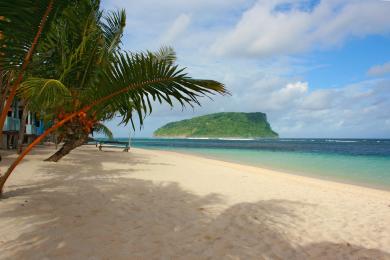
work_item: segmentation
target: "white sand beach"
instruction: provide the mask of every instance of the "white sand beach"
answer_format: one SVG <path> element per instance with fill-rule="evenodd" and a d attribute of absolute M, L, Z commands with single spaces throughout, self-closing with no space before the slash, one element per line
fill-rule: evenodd
<path fill-rule="evenodd" d="M 6 188 L 5 198 L 0 201 L 0 259 L 390 259 L 390 192 L 326 181 L 171 152 L 133 149 L 128 154 L 117 150 L 98 152 L 96 147 L 86 146 L 74 151 L 58 163 L 42 162 L 54 148 L 39 148 L 26 158 L 11 177 Z M 3 160 L 10 161 L 10 155 Z"/>

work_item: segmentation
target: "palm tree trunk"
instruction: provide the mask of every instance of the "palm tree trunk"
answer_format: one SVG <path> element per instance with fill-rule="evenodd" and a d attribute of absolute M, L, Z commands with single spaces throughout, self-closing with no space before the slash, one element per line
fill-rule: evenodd
<path fill-rule="evenodd" d="M 4 107 L 0 116 L 0 136 L 2 136 L 4 124 L 7 116 L 8 111 L 10 108 L 19 86 L 23 79 L 24 73 L 25 72 L 37 45 L 40 38 L 45 25 L 50 14 L 53 8 L 54 0 L 51 0 L 48 4 L 47 8 L 42 18 L 36 34 L 28 51 L 25 57 L 20 70 L 17 77 L 16 77 L 15 81 L 9 91 Z"/>
<path fill-rule="evenodd" d="M 23 148 L 23 143 L 25 134 L 26 126 L 26 122 L 28 114 L 28 109 L 26 103 L 25 106 L 24 106 L 21 120 L 19 133 L 17 149 L 19 154 L 22 152 Z"/>
<path fill-rule="evenodd" d="M 73 150 L 78 147 L 82 145 L 87 141 L 88 137 L 87 133 L 86 135 L 76 140 L 68 139 L 58 151 L 45 160 L 46 161 L 57 162 L 62 158 L 68 154 Z"/>
<path fill-rule="evenodd" d="M 158 79 L 147 81 L 131 84 L 126 88 L 118 90 L 111 94 L 96 100 L 95 101 L 79 110 L 72 113 L 68 115 L 63 119 L 44 131 L 41 135 L 30 144 L 26 148 L 15 160 L 8 168 L 4 174 L 4 175 L 0 176 L 0 198 L 3 193 L 4 186 L 6 182 L 16 167 L 31 150 L 48 135 L 53 132 L 66 123 L 76 117 L 81 113 L 85 113 L 92 109 L 92 108 L 105 102 L 116 96 L 117 96 L 130 90 L 131 89 L 140 88 L 151 83 L 154 83 L 167 81 L 169 80 L 165 78 L 161 78 L 163 79 Z"/>
<path fill-rule="evenodd" d="M 5 84 L 5 82 L 2 83 L 5 85 L 0 89 L 2 90 L 1 94 L 0 103 L 0 114 L 1 114 L 5 113 L 4 109 L 5 101 L 6 101 L 10 86 L 11 82 L 11 81 L 13 74 L 14 73 L 10 72 L 9 75 L 6 75 L 7 79 Z M 0 139 L 0 148 L 2 145 L 2 141 L 3 137 L 2 130 L 1 128 Z M 2 80 L 3 81 L 3 78 Z"/>
<path fill-rule="evenodd" d="M 5 103 L 6 99 L 8 95 L 12 80 L 14 76 L 14 72 L 12 71 L 8 71 L 10 72 L 6 73 L 3 71 L 2 70 L 3 75 L 1 81 L 2 81 L 1 92 L 1 97 L 0 101 L 1 107 L 0 105 L 1 110 L 0 110 L 2 113 Z"/>
<path fill-rule="evenodd" d="M 85 107 L 81 110 L 76 112 L 74 112 L 44 131 L 41 135 L 36 138 L 33 142 L 29 144 L 26 148 L 13 162 L 8 168 L 3 175 L 0 176 L 0 199 L 3 193 L 4 187 L 4 186 L 6 182 L 12 173 L 13 171 L 17 166 L 30 151 L 47 136 L 72 119 L 77 116 L 80 112 L 80 111 L 87 111 L 91 109 L 91 108 L 92 107 L 89 106 Z"/>

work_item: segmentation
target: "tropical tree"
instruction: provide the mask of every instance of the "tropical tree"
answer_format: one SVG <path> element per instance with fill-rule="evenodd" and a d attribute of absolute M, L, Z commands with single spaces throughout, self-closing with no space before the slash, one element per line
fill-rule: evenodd
<path fill-rule="evenodd" d="M 72 0 L 14 0 L 10 1 L 0 1 L 0 72 L 14 72 L 15 76 L 10 78 L 13 80 L 7 85 L 5 93 L 5 104 L 1 112 L 0 119 L 0 143 L 1 143 L 4 124 L 8 113 L 19 86 L 22 81 L 31 59 L 35 51 L 39 41 L 44 34 L 48 24 L 55 19 L 56 15 L 61 12 L 63 8 L 74 3 Z"/>
<path fill-rule="evenodd" d="M 8 70 L 0 70 L 0 104 L 4 104 L 7 98 L 10 86 L 13 78 L 13 74 L 12 71 Z M 4 112 L 3 111 L 3 106 L 0 106 L 0 113 Z"/>
<path fill-rule="evenodd" d="M 82 97 L 85 90 L 99 83 L 99 76 L 108 68 L 114 53 L 118 51 L 121 37 L 125 23 L 125 11 L 110 12 L 106 14 L 99 10 L 99 1 L 81 0 L 76 5 L 66 8 L 56 21 L 52 23 L 44 41 L 38 48 L 39 55 L 35 56 L 32 62 L 34 68 L 44 68 L 40 71 L 35 69 L 34 73 L 23 82 L 19 90 L 21 98 L 29 100 L 34 110 L 39 111 L 45 111 L 47 119 L 50 114 L 53 122 L 61 118 L 67 113 L 76 109 L 82 104 L 82 98 L 87 102 L 88 97 Z M 95 113 L 93 120 L 85 118 L 69 122 L 61 127 L 56 134 L 60 140 L 64 141 L 64 146 L 54 155 L 47 160 L 57 161 L 76 147 L 84 143 L 92 130 L 103 130 L 101 120 L 108 119 L 113 115 Z"/>
<path fill-rule="evenodd" d="M 174 63 L 175 57 L 174 52 L 168 48 L 164 48 L 157 53 L 147 52 L 136 53 L 126 52 L 118 48 L 123 28 L 124 11 L 112 13 L 108 16 L 103 16 L 93 1 L 83 0 L 78 3 L 77 10 L 82 11 L 84 7 L 88 9 L 88 3 L 92 3 L 92 10 L 82 16 L 78 14 L 76 19 L 58 19 L 51 25 L 63 29 L 57 30 L 53 29 L 47 36 L 47 40 L 41 44 L 42 51 L 39 60 L 43 61 L 44 71 L 37 77 L 26 79 L 20 89 L 21 95 L 28 101 L 31 106 L 37 105 L 46 112 L 53 114 L 53 125 L 49 128 L 23 151 L 0 179 L 0 191 L 16 166 L 33 148 L 37 144 L 50 134 L 58 130 L 70 129 L 78 131 L 78 136 L 86 136 L 97 127 L 102 120 L 109 118 L 116 114 L 122 115 L 122 123 L 133 122 L 133 113 L 137 115 L 141 124 L 145 115 L 151 112 L 153 102 L 173 104 L 177 101 L 181 106 L 190 105 L 200 105 L 199 97 L 217 93 L 227 93 L 222 83 L 211 80 L 194 79 L 188 76 L 184 69 Z M 70 7 L 62 12 L 62 16 L 70 18 L 72 11 Z M 73 23 L 81 23 L 85 25 L 82 35 Z M 59 47 L 51 52 L 49 46 L 57 45 Z M 46 74 L 47 78 L 41 76 Z"/>
<path fill-rule="evenodd" d="M 98 110 L 107 105 L 118 106 L 118 110 L 121 105 L 128 102 L 129 98 L 133 100 L 137 100 L 139 104 L 146 104 L 135 108 L 141 113 L 148 111 L 148 103 L 151 107 L 151 101 L 166 102 L 173 105 L 173 99 L 178 100 L 183 106 L 187 104 L 191 105 L 196 104 L 200 104 L 198 98 L 201 96 L 217 93 L 226 93 L 224 86 L 218 82 L 210 80 L 191 79 L 182 69 L 165 61 L 156 62 L 155 57 L 142 53 L 133 55 L 125 54 L 119 54 L 111 66 L 111 70 L 101 78 L 104 83 L 100 86 L 111 86 L 108 88 L 96 88 L 87 90 L 88 95 L 95 97 L 95 101 L 82 107 L 78 107 L 75 111 L 64 115 L 63 119 L 59 120 L 51 127 L 29 145 L 16 159 L 0 179 L 0 190 L 2 191 L 4 184 L 15 168 L 24 157 L 31 151 L 34 146 L 40 142 L 48 135 L 73 119 L 83 121 L 83 118 L 93 117 L 94 111 Z"/>

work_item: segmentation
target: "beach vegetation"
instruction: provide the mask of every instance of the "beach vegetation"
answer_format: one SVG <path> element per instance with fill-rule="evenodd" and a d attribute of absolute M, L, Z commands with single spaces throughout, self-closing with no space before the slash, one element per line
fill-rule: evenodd
<path fill-rule="evenodd" d="M 12 1 L 1 1 L 0 6 L 0 73 L 2 77 L 1 81 L 7 81 L 2 90 L 2 108 L 0 118 L 0 143 L 1 141 L 3 129 L 7 114 L 17 93 L 18 88 L 24 79 L 26 72 L 29 68 L 31 60 L 41 39 L 47 31 L 50 24 L 63 9 L 70 5 L 74 4 L 74 0 L 14 0 Z"/>
<path fill-rule="evenodd" d="M 278 134 L 272 130 L 265 114 L 260 112 L 251 113 L 233 112 L 222 112 L 220 113 L 210 114 L 176 122 L 171 122 L 156 130 L 153 134 L 157 137 L 195 137 L 218 138 L 273 138 L 278 137 Z"/>
<path fill-rule="evenodd" d="M 62 13 L 52 22 L 44 39 L 37 48 L 38 51 L 31 61 L 40 69 L 28 77 L 23 79 L 23 83 L 18 85 L 18 92 L 21 98 L 28 101 L 31 109 L 44 112 L 50 127 L 41 135 L 28 145 L 0 178 L 0 191 L 2 191 L 4 184 L 15 168 L 30 151 L 50 134 L 55 133 L 62 135 L 64 143 L 54 161 L 70 152 L 74 148 L 85 142 L 88 135 L 95 131 L 109 132 L 101 123 L 116 116 L 120 116 L 124 125 L 130 123 L 134 126 L 134 115 L 142 125 L 144 117 L 152 112 L 153 105 L 157 103 L 166 103 L 170 105 L 191 106 L 200 105 L 200 97 L 207 96 L 217 93 L 226 94 L 227 92 L 223 84 L 213 80 L 194 79 L 189 76 L 185 69 L 175 64 L 175 53 L 172 48 L 164 47 L 156 52 L 147 51 L 143 52 L 131 52 L 123 50 L 120 43 L 125 23 L 125 14 L 123 10 L 107 13 L 100 11 L 99 1 L 81 0 L 63 9 Z M 20 23 L 17 18 L 13 23 Z M 10 63 L 12 57 L 7 57 Z"/>

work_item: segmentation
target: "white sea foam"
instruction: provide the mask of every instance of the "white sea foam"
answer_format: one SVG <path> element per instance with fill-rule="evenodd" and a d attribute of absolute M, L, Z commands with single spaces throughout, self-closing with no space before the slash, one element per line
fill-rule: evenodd
<path fill-rule="evenodd" d="M 332 142 L 347 143 L 355 143 L 359 141 L 349 140 L 341 140 L 327 139 L 328 140 L 324 140 L 328 142 Z"/>
<path fill-rule="evenodd" d="M 237 141 L 249 141 L 254 140 L 256 139 L 246 138 L 218 138 L 218 140 L 222 140 Z"/>

